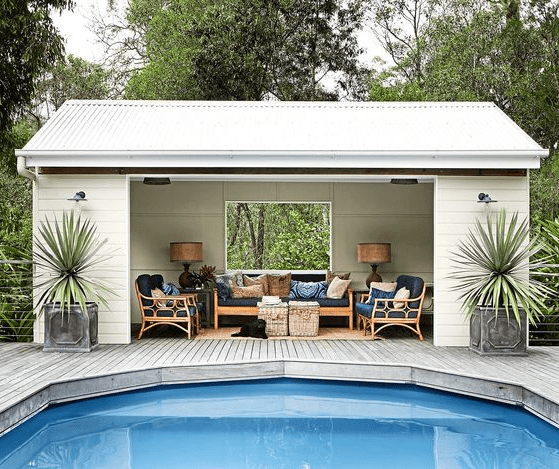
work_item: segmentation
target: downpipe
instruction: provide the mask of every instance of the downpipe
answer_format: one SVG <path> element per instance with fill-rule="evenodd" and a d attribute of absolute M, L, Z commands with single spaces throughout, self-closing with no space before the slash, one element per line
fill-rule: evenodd
<path fill-rule="evenodd" d="M 36 180 L 36 174 L 33 172 L 27 169 L 26 164 L 26 158 L 23 156 L 17 156 L 17 170 L 18 174 L 31 180 L 34 181 Z"/>

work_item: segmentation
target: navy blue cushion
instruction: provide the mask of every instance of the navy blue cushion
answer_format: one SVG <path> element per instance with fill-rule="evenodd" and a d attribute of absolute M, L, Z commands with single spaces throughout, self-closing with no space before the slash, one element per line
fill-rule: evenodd
<path fill-rule="evenodd" d="M 419 297 L 422 293 L 424 284 L 423 279 L 419 277 L 406 275 L 400 275 L 397 279 L 397 284 L 396 291 L 403 287 L 407 288 L 410 292 L 410 298 L 415 298 Z M 410 302 L 409 305 L 410 308 L 418 308 L 420 301 Z"/>
<path fill-rule="evenodd" d="M 349 305 L 349 299 L 348 297 L 344 297 L 340 299 L 324 298 L 313 298 L 308 301 L 314 301 L 318 302 L 321 307 L 348 307 Z"/>
<path fill-rule="evenodd" d="M 138 289 L 143 296 L 151 297 L 151 293 L 150 280 L 151 275 L 147 274 L 142 274 L 137 277 L 136 282 L 138 286 Z M 142 298 L 142 304 L 147 307 L 151 307 L 153 305 L 153 301 Z"/>
<path fill-rule="evenodd" d="M 163 276 L 159 274 L 155 274 L 150 276 L 150 285 L 152 290 L 158 288 L 163 291 L 163 282 L 164 284 Z"/>
<path fill-rule="evenodd" d="M 231 288 L 234 282 L 238 285 L 237 280 L 238 273 L 228 273 L 215 276 L 214 281 L 216 285 L 218 292 L 218 297 L 223 300 L 228 299 L 231 295 Z"/>
<path fill-rule="evenodd" d="M 291 299 L 297 299 L 326 298 L 327 288 L 327 283 L 325 280 L 320 282 L 306 282 L 294 280 L 291 280 L 291 284 L 290 288 L 289 297 Z"/>
<path fill-rule="evenodd" d="M 373 288 L 371 288 L 369 297 L 366 302 L 368 304 L 374 305 L 374 300 L 377 298 L 393 299 L 397 291 L 393 291 L 389 292 Z M 385 302 L 379 302 L 378 307 L 380 308 L 384 308 L 385 306 Z"/>
<path fill-rule="evenodd" d="M 258 302 L 260 302 L 262 298 L 231 298 L 223 299 L 219 298 L 217 303 L 221 306 L 237 306 L 241 307 L 246 306 L 256 306 Z"/>

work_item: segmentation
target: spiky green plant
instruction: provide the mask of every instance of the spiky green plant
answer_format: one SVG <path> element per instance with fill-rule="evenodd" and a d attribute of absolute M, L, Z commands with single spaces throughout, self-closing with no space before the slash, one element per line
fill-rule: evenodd
<path fill-rule="evenodd" d="M 36 308 L 41 311 L 43 305 L 48 302 L 59 303 L 63 313 L 68 310 L 69 305 L 77 303 L 86 312 L 86 302 L 96 302 L 108 306 L 106 298 L 112 293 L 101 279 L 91 276 L 91 271 L 109 258 L 107 255 L 100 255 L 99 251 L 107 240 L 100 241 L 95 224 L 88 219 L 82 220 L 81 216 L 77 216 L 72 212 L 64 211 L 60 224 L 55 215 L 54 221 L 44 220 L 38 228 L 39 235 L 34 238 L 34 262 L 37 267 L 37 273 L 35 287 L 39 292 Z"/>
<path fill-rule="evenodd" d="M 453 254 L 454 270 L 450 277 L 456 281 L 453 289 L 462 292 L 459 298 L 463 303 L 463 310 L 469 318 L 473 314 L 477 306 L 486 306 L 495 309 L 504 308 L 508 318 L 511 310 L 517 322 L 521 322 L 520 309 L 524 310 L 529 321 L 534 324 L 538 318 L 548 311 L 545 300 L 552 292 L 545 284 L 535 278 L 549 267 L 545 259 L 534 260 L 546 245 L 537 237 L 530 239 L 530 232 L 527 220 L 520 222 L 516 211 L 507 223 L 506 210 L 502 209 L 494 221 L 488 213 L 485 225 L 477 219 L 474 229 L 470 230 L 465 240 L 459 242 L 457 251 Z"/>

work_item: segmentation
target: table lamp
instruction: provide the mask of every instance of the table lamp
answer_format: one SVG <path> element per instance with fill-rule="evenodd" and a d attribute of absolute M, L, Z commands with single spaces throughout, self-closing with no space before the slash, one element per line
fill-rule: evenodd
<path fill-rule="evenodd" d="M 189 267 L 192 262 L 201 262 L 203 259 L 203 242 L 172 242 L 170 245 L 170 262 L 178 261 L 183 263 L 184 270 L 179 277 L 179 283 L 183 288 L 187 288 L 189 281 Z"/>
<path fill-rule="evenodd" d="M 371 282 L 382 282 L 382 278 L 377 272 L 378 265 L 391 262 L 391 243 L 359 243 L 357 246 L 357 258 L 359 263 L 367 263 L 371 264 L 372 270 L 371 274 L 366 278 L 366 286 L 369 288 Z"/>

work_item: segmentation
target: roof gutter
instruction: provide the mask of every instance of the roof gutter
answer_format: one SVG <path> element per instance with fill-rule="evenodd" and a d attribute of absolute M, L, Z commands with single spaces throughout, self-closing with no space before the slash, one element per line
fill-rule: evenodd
<path fill-rule="evenodd" d="M 36 179 L 36 174 L 33 172 L 27 169 L 26 160 L 26 158 L 22 156 L 17 156 L 17 170 L 18 174 L 33 181 L 37 180 Z"/>

